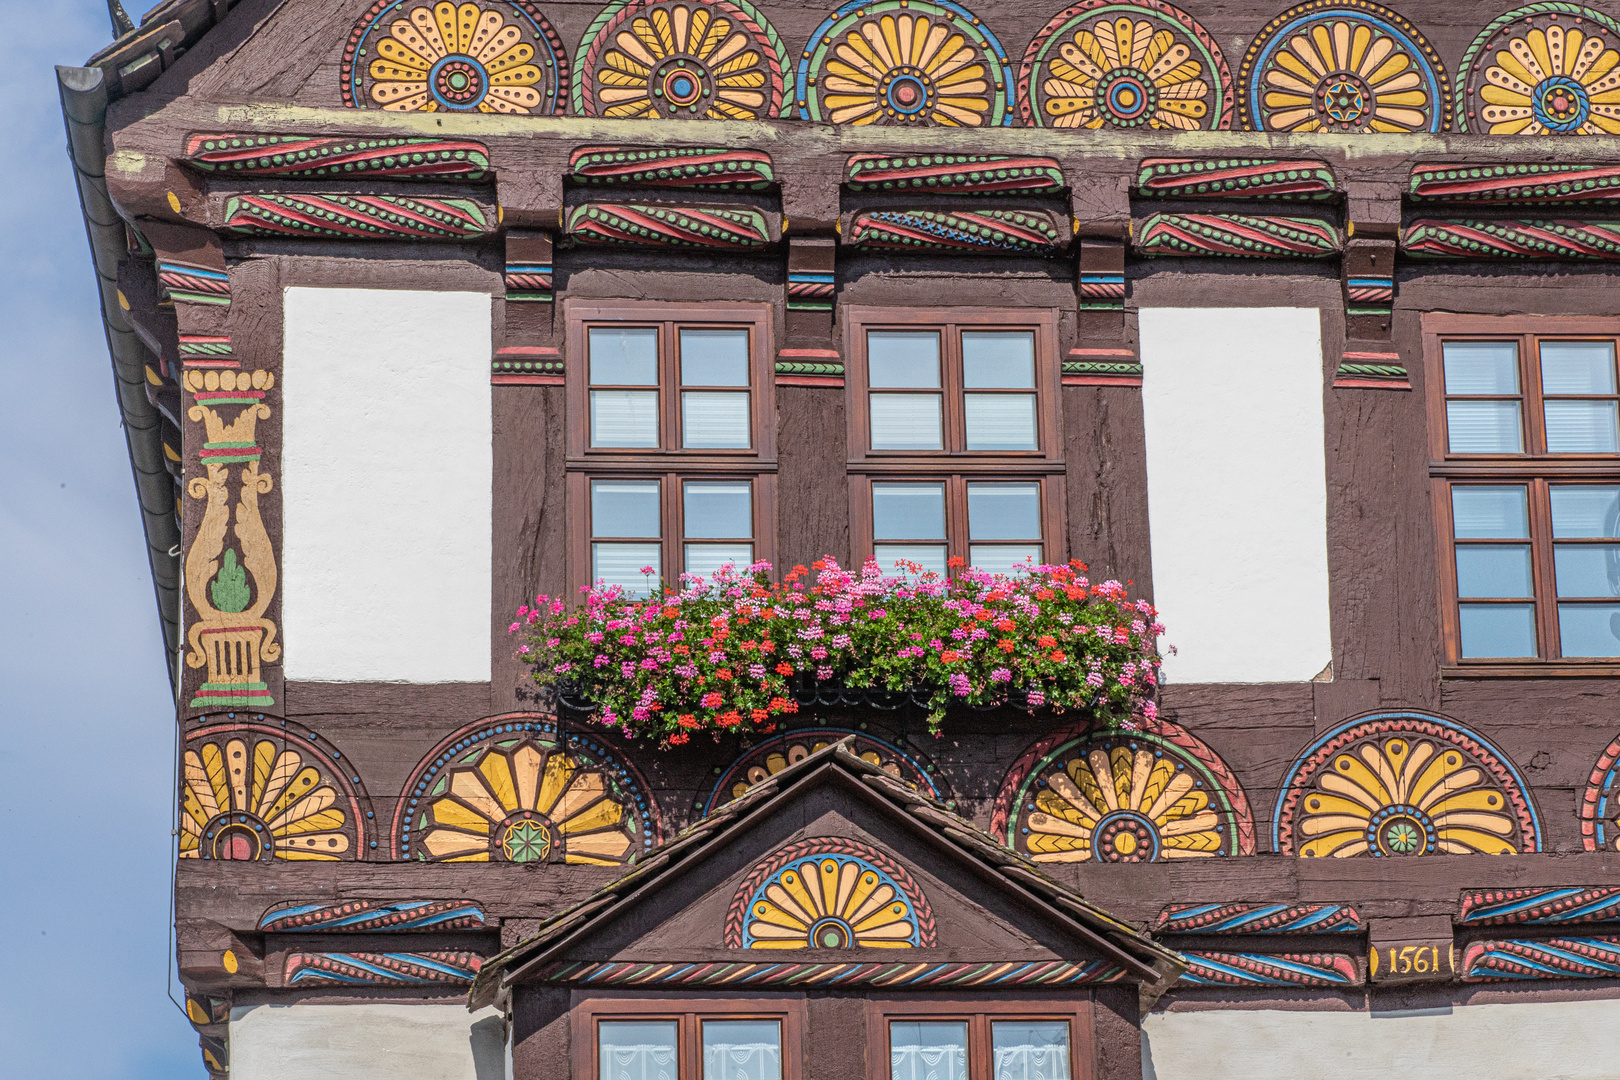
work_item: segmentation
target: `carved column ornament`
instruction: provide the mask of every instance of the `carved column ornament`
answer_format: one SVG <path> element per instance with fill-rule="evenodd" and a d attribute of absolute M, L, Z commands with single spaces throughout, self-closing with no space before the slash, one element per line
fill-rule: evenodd
<path fill-rule="evenodd" d="M 1063 385 L 1100 385 L 1141 386 L 1142 370 L 1137 354 L 1127 341 L 1125 306 L 1126 295 L 1125 262 L 1128 246 L 1120 239 L 1101 239 L 1082 236 L 1076 239 L 1077 250 L 1078 342 L 1063 361 Z"/>
<path fill-rule="evenodd" d="M 505 290 L 504 319 L 492 367 L 492 382 L 498 385 L 561 385 L 563 381 L 563 357 L 556 343 L 554 324 L 554 274 L 552 233 L 541 231 L 511 230 L 506 233 L 504 278 Z"/>
<path fill-rule="evenodd" d="M 786 344 L 778 353 L 775 368 L 775 381 L 781 385 L 842 387 L 844 378 L 844 362 L 838 350 L 835 336 L 836 240 L 831 236 L 793 236 L 788 238 L 788 257 L 785 306 Z"/>

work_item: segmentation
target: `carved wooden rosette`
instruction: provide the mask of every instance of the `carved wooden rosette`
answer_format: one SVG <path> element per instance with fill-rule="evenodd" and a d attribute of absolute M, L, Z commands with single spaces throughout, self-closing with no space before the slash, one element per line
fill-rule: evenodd
<path fill-rule="evenodd" d="M 1273 817 L 1273 845 L 1281 854 L 1309 857 L 1418 857 L 1449 854 L 1505 855 L 1541 850 L 1541 823 L 1516 767 L 1481 736 L 1443 718 L 1415 714 L 1377 714 L 1346 723 L 1318 739 L 1301 754 L 1290 771 Z"/>
<path fill-rule="evenodd" d="M 1504 12 L 1483 28 L 1464 52 L 1458 71 L 1453 123 L 1459 132 L 1495 135 L 1620 135 L 1620 105 L 1612 97 L 1620 82 L 1614 66 L 1620 58 L 1620 22 L 1601 11 L 1560 0 L 1545 0 Z"/>
<path fill-rule="evenodd" d="M 1089 129 L 1225 130 L 1232 126 L 1235 98 L 1231 73 L 1213 37 L 1186 12 L 1164 0 L 1083 0 L 1057 14 L 1029 45 L 1022 62 L 1017 85 L 1017 110 L 1025 125 Z"/>

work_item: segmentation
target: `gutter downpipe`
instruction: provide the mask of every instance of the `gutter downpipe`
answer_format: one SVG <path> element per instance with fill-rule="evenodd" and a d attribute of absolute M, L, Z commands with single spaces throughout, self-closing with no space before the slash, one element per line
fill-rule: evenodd
<path fill-rule="evenodd" d="M 145 394 L 145 369 L 158 363 L 125 318 L 117 285 L 117 267 L 127 251 L 126 227 L 110 199 L 105 177 L 105 117 L 109 102 L 106 71 L 99 67 L 56 67 L 68 144 L 98 283 L 101 311 L 115 378 L 115 386 L 132 467 L 167 655 L 171 686 L 177 686 L 180 636 L 180 574 L 181 536 L 177 525 L 174 483 L 164 464 L 159 413 Z"/>

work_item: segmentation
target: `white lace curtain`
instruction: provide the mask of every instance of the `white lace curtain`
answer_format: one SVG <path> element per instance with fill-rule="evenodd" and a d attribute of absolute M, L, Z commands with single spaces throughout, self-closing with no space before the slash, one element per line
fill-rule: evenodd
<path fill-rule="evenodd" d="M 967 1080 L 967 1024 L 957 1022 L 895 1022 L 890 1025 L 891 1066 L 891 1080 Z"/>
<path fill-rule="evenodd" d="M 672 1021 L 646 1022 L 605 1022 L 600 1025 L 599 1040 L 601 1080 L 678 1080 L 678 1051 L 677 1024 Z"/>
<path fill-rule="evenodd" d="M 992 1028 L 994 1080 L 1070 1080 L 1070 1071 L 1067 1022 L 993 1022 Z"/>

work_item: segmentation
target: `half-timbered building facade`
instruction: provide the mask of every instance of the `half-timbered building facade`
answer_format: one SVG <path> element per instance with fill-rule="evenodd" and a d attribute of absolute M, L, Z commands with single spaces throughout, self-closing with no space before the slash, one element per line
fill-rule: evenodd
<path fill-rule="evenodd" d="M 58 80 L 177 697 L 176 935 L 179 970 L 210 1075 L 245 1080 L 1075 1080 L 1611 1076 L 1620 1016 L 1620 370 L 1620 4 L 1501 3 L 1082 0 L 1074 5 L 916 0 L 164 0 L 135 25 L 113 1 L 116 42 Z M 954 573 L 1076 561 L 1156 606 L 1166 627 L 1154 709 L 1127 727 L 1032 704 L 950 709 L 936 736 L 913 700 L 807 678 L 780 728 L 689 739 L 627 738 L 579 702 L 536 690 L 510 624 L 533 599 L 767 561 L 778 569 L 830 559 Z"/>

